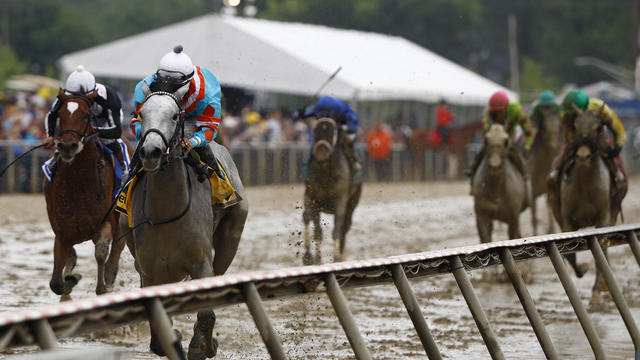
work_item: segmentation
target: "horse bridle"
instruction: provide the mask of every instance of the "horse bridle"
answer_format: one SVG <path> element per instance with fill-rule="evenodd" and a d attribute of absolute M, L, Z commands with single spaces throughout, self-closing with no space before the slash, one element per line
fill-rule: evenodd
<path fill-rule="evenodd" d="M 60 137 L 67 133 L 74 134 L 80 138 L 80 142 L 84 144 L 91 138 L 97 135 L 97 132 L 87 137 L 87 133 L 91 120 L 95 117 L 91 111 L 92 101 L 88 97 L 81 95 L 73 95 L 60 103 L 60 107 L 69 101 L 74 100 L 80 99 L 88 105 L 89 109 L 87 116 L 85 116 L 85 126 L 82 134 L 74 129 L 68 129 L 60 130 Z"/>
<path fill-rule="evenodd" d="M 167 140 L 164 134 L 159 130 L 155 128 L 151 128 L 145 131 L 141 137 L 139 143 L 143 144 L 147 137 L 150 133 L 154 133 L 160 136 L 163 142 L 166 147 L 165 155 L 168 157 L 171 149 L 175 143 L 184 137 L 184 112 L 181 106 L 179 101 L 175 95 L 171 93 L 163 91 L 157 91 L 151 93 L 147 95 L 143 103 L 144 104 L 151 97 L 156 95 L 160 95 L 169 96 L 176 104 L 178 108 L 178 120 L 173 135 L 171 139 Z M 180 129 L 180 134 L 178 134 L 178 129 Z"/>
<path fill-rule="evenodd" d="M 159 135 L 166 147 L 166 153 L 167 157 L 175 143 L 184 137 L 184 113 L 176 96 L 171 93 L 162 91 L 157 91 L 149 94 L 145 99 L 143 103 L 147 101 L 151 97 L 155 95 L 163 95 L 170 96 L 175 102 L 178 107 L 179 112 L 178 114 L 179 118 L 174 131 L 173 135 L 168 142 L 166 138 L 160 130 L 153 128 L 147 130 L 142 136 L 139 143 L 142 144 L 146 138 L 150 133 L 155 133 Z M 130 229 L 132 231 L 144 224 L 148 224 L 152 226 L 167 224 L 174 222 L 184 217 L 190 208 L 192 201 L 192 187 L 190 174 L 188 170 L 187 171 L 188 200 L 187 204 L 181 213 L 169 219 L 158 221 L 153 221 L 146 215 L 145 211 L 147 187 L 144 188 L 144 192 L 142 208 L 143 216 L 144 220 Z M 179 127 L 181 131 L 180 137 L 177 136 Z"/>
<path fill-rule="evenodd" d="M 317 122 L 316 125 L 316 129 L 320 124 L 324 123 L 328 123 L 332 125 L 333 127 L 333 137 L 330 143 L 328 140 L 322 139 L 317 140 L 313 145 L 314 149 L 317 145 L 324 143 L 326 143 L 332 150 L 337 144 L 338 138 L 338 134 L 339 130 L 335 121 L 331 118 L 323 118 Z"/>

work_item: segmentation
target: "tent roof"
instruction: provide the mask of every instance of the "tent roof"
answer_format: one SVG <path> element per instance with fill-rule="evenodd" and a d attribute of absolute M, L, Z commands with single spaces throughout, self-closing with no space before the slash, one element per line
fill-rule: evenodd
<path fill-rule="evenodd" d="M 457 104 L 484 105 L 494 91 L 507 89 L 403 38 L 367 32 L 331 28 L 323 26 L 214 15 L 206 15 L 63 56 L 59 63 L 64 73 L 72 72 L 78 64 L 82 64 L 97 76 L 111 78 L 140 79 L 155 71 L 159 59 L 176 44 L 182 44 L 194 63 L 209 68 L 223 85 L 295 94 L 312 95 L 339 66 L 343 67 L 334 80 L 323 90 L 323 94 L 330 94 L 348 100 L 386 100 L 393 99 L 435 102 L 442 98 Z M 510 96 L 517 98 L 516 94 L 509 91 Z"/>

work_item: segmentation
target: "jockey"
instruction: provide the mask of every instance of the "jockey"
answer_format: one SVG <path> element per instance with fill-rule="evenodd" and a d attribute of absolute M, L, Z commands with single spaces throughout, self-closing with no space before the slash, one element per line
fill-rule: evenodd
<path fill-rule="evenodd" d="M 194 131 L 190 137 L 182 139 L 182 145 L 187 153 L 192 149 L 197 152 L 201 160 L 217 170 L 217 164 L 213 153 L 208 145 L 218 134 L 221 115 L 221 89 L 218 81 L 211 71 L 203 67 L 193 65 L 191 58 L 184 52 L 182 46 L 178 45 L 173 50 L 162 57 L 155 73 L 148 76 L 137 84 L 134 93 L 135 118 L 132 119 L 130 124 L 131 130 L 139 141 L 141 134 L 141 123 L 138 113 L 145 100 L 145 96 L 142 90 L 143 83 L 147 84 L 152 92 L 159 91 L 174 93 L 183 86 L 188 85 L 189 89 L 183 99 L 179 99 L 181 106 L 185 113 L 185 128 Z"/>
<path fill-rule="evenodd" d="M 359 130 L 359 117 L 351 107 L 344 101 L 328 96 L 324 96 L 319 98 L 316 104 L 313 108 L 313 113 L 317 118 L 324 117 L 329 117 L 335 120 L 337 124 L 346 128 L 345 142 L 348 150 L 347 154 L 349 159 L 350 165 L 354 173 L 360 171 L 361 167 L 358 154 L 355 143 L 357 134 Z"/>
<path fill-rule="evenodd" d="M 580 89 L 576 89 L 569 92 L 563 100 L 562 105 L 563 112 L 561 117 L 563 137 L 567 145 L 572 146 L 574 138 L 574 122 L 577 116 L 576 108 L 582 110 L 591 110 L 596 112 L 601 108 L 603 109 L 599 114 L 599 118 L 602 123 L 607 126 L 614 136 L 614 141 L 605 160 L 609 168 L 612 177 L 617 185 L 625 181 L 625 176 L 621 167 L 621 162 L 619 155 L 626 139 L 625 129 L 615 113 L 602 100 L 594 98 L 590 99 L 586 93 Z M 555 184 L 559 181 L 558 170 L 563 168 L 570 159 L 574 149 L 566 152 L 566 144 L 554 162 L 548 180 L 551 184 Z"/>
<path fill-rule="evenodd" d="M 122 115 L 121 102 L 115 90 L 108 86 L 96 82 L 94 76 L 81 65 L 69 75 L 66 81 L 64 90 L 66 94 L 81 95 L 89 95 L 94 92 L 98 92 L 91 107 L 91 111 L 94 116 L 92 120 L 92 125 L 97 131 L 101 142 L 112 151 L 120 166 L 125 177 L 128 170 L 129 162 L 126 146 L 120 138 L 122 133 L 121 124 Z M 44 142 L 49 148 L 55 145 L 54 138 L 57 126 L 58 114 L 61 104 L 60 100 L 56 98 L 46 116 L 45 125 L 45 130 L 47 137 Z M 43 167 L 45 174 L 50 181 L 55 170 L 57 154 L 55 152 L 53 157 L 47 161 Z"/>
<path fill-rule="evenodd" d="M 530 118 L 533 123 L 540 132 L 545 127 L 544 120 L 548 115 L 554 114 L 559 115 L 561 110 L 560 106 L 556 103 L 555 99 L 555 95 L 551 90 L 546 90 L 541 92 L 537 101 L 535 102 L 534 107 L 531 113 Z"/>
<path fill-rule="evenodd" d="M 523 155 L 526 157 L 533 143 L 535 132 L 530 123 L 526 113 L 518 102 L 509 100 L 507 94 L 501 90 L 492 95 L 489 101 L 489 106 L 482 119 L 483 131 L 487 132 L 493 123 L 498 123 L 504 125 L 507 132 L 511 137 L 516 126 L 521 127 L 525 137 L 523 151 Z M 513 163 L 525 179 L 527 178 L 526 170 L 524 165 L 524 161 L 518 153 L 514 146 L 510 146 L 508 154 Z M 467 173 L 472 179 L 485 153 L 484 146 L 476 156 Z"/>

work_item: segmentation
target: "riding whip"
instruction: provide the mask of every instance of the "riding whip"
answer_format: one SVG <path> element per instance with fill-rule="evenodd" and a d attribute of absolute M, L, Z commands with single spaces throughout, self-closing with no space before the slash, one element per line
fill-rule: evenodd
<path fill-rule="evenodd" d="M 320 87 L 315 93 L 313 97 L 313 99 L 316 99 L 320 93 L 336 76 L 341 70 L 342 68 L 340 65 L 336 70 Z"/>
<path fill-rule="evenodd" d="M 16 163 L 17 161 L 21 159 L 28 154 L 37 149 L 43 147 L 47 145 L 43 143 L 32 148 L 20 155 L 5 167 L 0 173 L 0 177 L 2 177 L 9 168 L 10 167 Z"/>

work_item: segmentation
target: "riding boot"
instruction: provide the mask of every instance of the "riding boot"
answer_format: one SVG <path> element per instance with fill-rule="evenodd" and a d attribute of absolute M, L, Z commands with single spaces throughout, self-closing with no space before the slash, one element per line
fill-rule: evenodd
<path fill-rule="evenodd" d="M 473 159 L 472 163 L 469 168 L 467 168 L 464 172 L 464 174 L 470 178 L 470 190 L 469 195 L 474 195 L 473 192 L 473 178 L 477 169 L 479 166 L 486 152 L 484 146 L 483 146 Z"/>
<path fill-rule="evenodd" d="M 45 175 L 49 182 L 52 182 L 54 177 L 57 166 L 57 159 L 60 153 L 56 150 L 50 159 L 49 159 L 43 164 L 42 169 Z"/>
<path fill-rule="evenodd" d="M 196 147 L 194 149 L 200 158 L 200 160 L 210 167 L 213 168 L 216 173 L 220 179 L 226 179 L 220 168 L 213 152 L 209 146 L 205 144 L 205 146 Z"/>
<path fill-rule="evenodd" d="M 612 199 L 617 200 L 618 196 L 619 189 L 623 187 L 625 182 L 625 177 L 620 167 L 616 162 L 616 158 L 606 157 L 604 159 L 609 171 L 612 180 L 613 188 L 611 189 Z"/>
<path fill-rule="evenodd" d="M 121 177 L 124 179 L 128 178 L 128 171 L 123 153 L 119 143 L 115 141 L 107 144 L 106 145 L 112 152 L 114 156 L 117 160 L 119 164 L 122 171 L 123 176 Z"/>
<path fill-rule="evenodd" d="M 520 172 L 526 182 L 528 180 L 528 176 L 524 161 L 522 157 L 515 148 L 510 148 L 508 153 L 511 160 L 519 172 Z"/>
<path fill-rule="evenodd" d="M 481 161 L 485 154 L 485 150 L 484 146 L 483 146 L 474 158 L 469 168 L 467 168 L 464 172 L 464 174 L 472 179 L 479 166 Z"/>
<path fill-rule="evenodd" d="M 356 148 L 355 140 L 346 139 L 347 151 L 347 156 L 352 174 L 354 174 L 361 171 L 361 164 L 360 164 L 358 152 Z"/>

